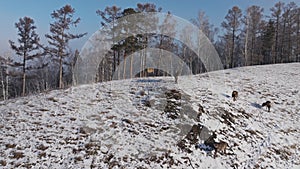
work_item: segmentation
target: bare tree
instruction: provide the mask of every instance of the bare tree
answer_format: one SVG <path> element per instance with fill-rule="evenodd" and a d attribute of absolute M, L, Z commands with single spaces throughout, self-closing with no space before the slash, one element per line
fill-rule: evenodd
<path fill-rule="evenodd" d="M 141 4 L 143 3 L 138 3 L 137 6 L 136 11 L 139 12 L 161 12 L 162 10 L 161 6 L 160 8 L 159 6 L 158 9 L 154 3 L 147 3 Z"/>
<path fill-rule="evenodd" d="M 281 17 L 283 9 L 284 4 L 283 2 L 279 2 L 275 4 L 275 6 L 270 9 L 272 13 L 271 14 L 272 18 L 275 22 L 275 50 L 274 59 L 274 63 L 277 63 L 279 59 L 279 57 L 281 54 L 279 49 L 280 47 L 279 37 L 280 33 L 280 27 Z"/>
<path fill-rule="evenodd" d="M 297 11 L 297 4 L 296 6 L 295 2 L 290 2 L 290 3 L 283 7 L 283 16 L 282 14 L 283 20 L 283 34 L 282 41 L 282 55 L 281 62 L 288 62 L 292 61 L 293 49 L 293 37 L 295 34 L 295 30 Z"/>
<path fill-rule="evenodd" d="M 51 17 L 55 20 L 54 22 L 50 24 L 50 30 L 51 34 L 47 34 L 45 35 L 48 40 L 48 42 L 51 46 L 49 49 L 49 53 L 53 56 L 55 60 L 58 60 L 59 64 L 59 88 L 63 88 L 63 59 L 68 56 L 69 56 L 68 47 L 69 41 L 75 39 L 80 38 L 86 35 L 88 33 L 77 34 L 73 34 L 67 31 L 69 31 L 72 25 L 76 27 L 79 22 L 80 22 L 80 18 L 74 19 L 73 18 L 74 12 L 75 14 L 75 9 L 70 6 L 72 5 L 65 5 L 65 6 L 51 13 Z"/>
<path fill-rule="evenodd" d="M 205 13 L 204 11 L 199 11 L 197 17 L 198 18 L 191 19 L 191 22 L 199 28 L 213 44 L 216 33 L 217 35 L 218 29 L 214 27 L 214 25 L 209 22 L 209 18 L 208 17 Z"/>
<path fill-rule="evenodd" d="M 295 21 L 296 23 L 295 31 L 296 33 L 296 39 L 295 41 L 296 45 L 296 49 L 295 53 L 296 61 L 299 62 L 300 62 L 300 7 L 298 7 L 296 11 Z"/>
<path fill-rule="evenodd" d="M 7 59 L 4 59 L 6 58 L 0 56 L 0 82 L 1 82 L 0 84 L 1 90 L 0 92 L 2 92 L 0 96 L 4 99 L 2 100 L 4 100 L 8 99 L 8 94 L 7 90 L 6 90 L 8 86 L 8 82 L 7 78 L 8 78 L 7 70 L 8 68 Z"/>
<path fill-rule="evenodd" d="M 236 40 L 240 25 L 241 21 L 242 13 L 240 8 L 236 6 L 233 7 L 233 8 L 228 11 L 228 13 L 225 18 L 225 22 L 224 20 L 221 25 L 226 31 L 226 36 L 225 34 L 224 38 L 231 38 L 230 51 L 230 66 L 231 68 L 234 67 L 234 63 L 235 47 L 236 46 L 235 41 Z"/>
<path fill-rule="evenodd" d="M 259 42 L 258 36 L 261 32 L 262 21 L 263 15 L 263 8 L 262 8 L 258 6 L 251 6 L 247 8 L 247 14 L 243 20 L 245 24 L 245 28 L 244 32 L 246 32 L 244 45 L 245 49 L 244 48 L 245 61 L 245 65 L 251 65 L 260 63 L 261 58 L 259 58 L 260 56 L 260 52 L 259 54 L 257 49 Z"/>

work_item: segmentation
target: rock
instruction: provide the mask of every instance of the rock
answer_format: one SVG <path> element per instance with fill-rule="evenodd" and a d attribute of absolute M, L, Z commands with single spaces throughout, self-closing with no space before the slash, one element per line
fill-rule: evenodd
<path fill-rule="evenodd" d="M 86 135 L 87 134 L 92 134 L 96 132 L 97 130 L 93 128 L 91 128 L 87 126 L 84 126 L 79 128 L 79 133 Z"/>
<path fill-rule="evenodd" d="M 205 139 L 204 144 L 213 148 L 214 148 L 214 144 L 216 143 L 214 139 L 218 138 L 217 137 L 217 136 L 214 131 L 211 136 L 206 140 Z"/>
<path fill-rule="evenodd" d="M 165 94 L 168 99 L 173 99 L 171 98 L 178 100 L 182 99 L 181 98 L 181 94 L 180 91 L 173 89 L 166 91 Z"/>
<path fill-rule="evenodd" d="M 108 148 L 104 145 L 100 147 L 100 151 L 104 154 L 107 154 L 108 152 Z"/>
<path fill-rule="evenodd" d="M 205 112 L 203 106 L 199 104 L 198 107 L 199 105 L 198 112 L 200 114 L 206 113 Z"/>
<path fill-rule="evenodd" d="M 203 127 L 204 126 L 194 124 L 188 133 L 188 134 L 176 145 L 184 151 L 189 152 L 187 153 L 191 153 L 193 151 L 190 149 L 192 145 L 196 146 L 198 142 L 200 137 L 199 138 L 202 129 Z"/>
<path fill-rule="evenodd" d="M 193 144 L 197 143 L 199 141 L 200 135 L 202 128 L 202 127 L 203 126 L 199 125 L 194 124 L 187 135 L 186 134 L 186 139 L 187 139 Z"/>
<path fill-rule="evenodd" d="M 166 98 L 167 96 L 167 101 L 164 111 L 167 115 L 169 118 L 173 119 L 177 119 L 179 116 L 180 109 L 181 103 L 176 100 L 179 100 L 181 97 L 181 93 L 178 91 L 174 89 L 170 90 L 169 90 L 165 92 Z"/>
<path fill-rule="evenodd" d="M 108 154 L 103 160 L 104 163 L 109 163 L 114 156 L 113 154 Z"/>
<path fill-rule="evenodd" d="M 206 127 L 204 126 L 203 125 L 200 133 L 200 140 L 204 140 L 204 141 L 208 139 L 211 135 L 210 133 L 212 132 Z"/>
<path fill-rule="evenodd" d="M 131 125 L 134 123 L 131 121 L 132 120 L 127 119 L 122 119 L 122 121 Z"/>
<path fill-rule="evenodd" d="M 144 104 L 146 107 L 151 107 L 151 104 L 149 100 L 146 100 Z"/>
<path fill-rule="evenodd" d="M 233 114 L 223 108 L 219 107 L 217 109 L 220 114 L 222 114 L 221 117 L 222 119 L 223 117 L 224 121 L 226 124 L 231 126 L 233 122 L 234 124 L 235 122 L 234 118 L 235 116 Z"/>

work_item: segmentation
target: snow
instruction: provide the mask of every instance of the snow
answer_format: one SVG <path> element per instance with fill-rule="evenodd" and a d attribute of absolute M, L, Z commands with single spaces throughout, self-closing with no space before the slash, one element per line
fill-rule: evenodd
<path fill-rule="evenodd" d="M 300 168 L 300 145 L 299 141 L 300 121 L 300 63 L 283 64 L 244 67 L 206 73 L 198 75 L 179 77 L 178 84 L 174 84 L 174 79 L 169 77 L 163 77 L 139 79 L 132 79 L 72 87 L 68 89 L 51 91 L 44 93 L 0 102 L 0 166 L 4 168 L 149 168 L 272 168 Z M 201 124 L 211 131 L 215 131 L 217 135 L 216 141 L 226 141 L 229 145 L 226 154 L 217 154 L 215 159 L 213 155 L 214 151 L 205 151 L 204 148 L 188 147 L 192 152 L 187 152 L 178 147 L 178 143 L 183 140 L 194 124 Z M 165 111 L 168 104 L 175 104 L 171 109 L 180 114 L 172 120 Z M 181 99 L 168 98 L 164 92 L 174 90 L 181 92 Z M 273 103 L 270 112 L 260 105 L 268 99 Z M 231 95 L 232 90 L 236 90 L 240 93 L 236 101 L 232 101 Z M 200 117 L 196 117 L 199 103 L 205 111 Z M 197 144 L 203 146 L 204 140 L 199 140 Z M 200 133 L 200 137 L 205 135 L 205 133 Z"/>

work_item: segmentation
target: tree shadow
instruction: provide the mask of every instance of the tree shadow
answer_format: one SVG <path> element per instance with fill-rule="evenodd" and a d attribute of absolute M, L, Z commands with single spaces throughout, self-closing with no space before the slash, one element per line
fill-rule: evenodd
<path fill-rule="evenodd" d="M 260 104 L 256 103 L 251 103 L 251 107 L 252 106 L 256 108 L 261 109 L 262 107 Z"/>
<path fill-rule="evenodd" d="M 147 78 L 149 79 L 137 79 L 136 82 L 142 82 L 140 83 L 151 82 L 160 82 L 163 80 L 161 79 L 151 79 Z"/>
<path fill-rule="evenodd" d="M 230 98 L 231 96 L 224 93 L 221 94 L 221 95 L 227 98 Z"/>

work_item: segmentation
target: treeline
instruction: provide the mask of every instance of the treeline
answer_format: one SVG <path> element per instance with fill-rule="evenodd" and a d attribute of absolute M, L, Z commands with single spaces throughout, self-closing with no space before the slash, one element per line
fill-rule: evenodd
<path fill-rule="evenodd" d="M 295 62 L 300 62 L 300 8 L 293 2 L 286 4 L 282 2 L 278 2 L 270 9 L 270 16 L 265 15 L 263 7 L 255 6 L 251 6 L 243 11 L 237 6 L 232 7 L 224 17 L 224 21 L 220 24 L 220 28 L 215 27 L 209 20 L 209 18 L 204 11 L 199 11 L 197 17 L 191 19 L 192 23 L 199 28 L 214 45 L 218 52 L 225 69 L 240 66 L 245 66 L 280 63 Z M 108 54 L 99 67 L 99 73 L 97 77 L 97 81 L 105 81 L 110 80 L 117 67 L 126 57 L 132 53 L 147 47 L 154 47 L 169 51 L 175 54 L 183 60 L 190 68 L 194 74 L 205 72 L 205 68 L 201 60 L 197 59 L 197 55 L 184 44 L 177 40 L 163 35 L 151 35 L 140 35 L 128 38 L 122 41 L 116 42 L 112 49 L 112 53 Z M 136 8 L 122 9 L 116 6 L 108 7 L 103 11 L 96 12 L 103 18 L 102 26 L 113 22 L 120 17 L 139 12 L 146 12 L 161 11 L 161 8 L 156 8 L 155 4 L 139 4 Z M 174 34 L 178 34 L 182 38 L 192 38 L 190 30 L 188 27 L 185 32 L 176 32 L 176 21 L 166 18 L 162 27 L 154 28 L 151 29 L 166 29 L 170 32 L 174 31 Z M 147 29 L 147 22 L 140 29 Z M 155 23 L 154 19 L 151 26 L 160 25 Z M 157 70 L 156 75 L 163 74 Z M 121 25 L 114 24 L 113 26 L 117 27 Z M 139 74 L 141 77 L 143 74 Z"/>
<path fill-rule="evenodd" d="M 229 11 L 221 25 L 224 31 L 224 34 L 220 36 L 215 45 L 219 53 L 226 68 L 230 68 L 238 66 L 244 66 L 266 64 L 270 64 L 292 62 L 300 62 L 300 7 L 298 7 L 294 1 L 287 4 L 278 1 L 270 10 L 271 15 L 267 16 L 264 15 L 264 9 L 258 6 L 250 6 L 243 12 L 239 7 L 235 6 L 231 9 Z"/>
<path fill-rule="evenodd" d="M 244 11 L 236 6 L 229 10 L 219 28 L 211 24 L 204 11 L 200 11 L 196 17 L 190 20 L 193 24 L 200 28 L 214 45 L 218 52 L 225 68 L 263 64 L 268 64 L 292 62 L 300 62 L 300 8 L 293 2 L 286 4 L 282 2 L 277 2 L 270 10 L 270 16 L 264 16 L 264 9 L 258 6 L 250 6 Z M 10 45 L 12 49 L 18 57 L 11 57 L 5 58 L 0 56 L 0 98 L 5 99 L 48 90 L 67 87 L 71 85 L 73 81 L 73 74 L 74 66 L 79 55 L 79 51 L 70 48 L 69 43 L 71 40 L 83 37 L 87 33 L 77 34 L 71 34 L 70 28 L 79 24 L 81 18 L 74 18 L 75 10 L 69 4 L 51 13 L 53 21 L 50 25 L 50 34 L 45 35 L 48 41 L 47 45 L 41 44 L 39 36 L 36 32 L 36 27 L 32 18 L 26 17 L 21 18 L 15 25 L 18 31 L 18 38 L 17 42 L 9 41 Z M 194 74 L 200 73 L 206 71 L 204 66 L 195 53 L 184 44 L 178 40 L 161 34 L 140 34 L 117 41 L 112 44 L 111 51 L 107 53 L 98 68 L 98 72 L 95 81 L 99 82 L 111 80 L 113 75 L 122 61 L 125 61 L 126 57 L 135 52 L 149 47 L 158 48 L 169 51 L 182 59 L 190 68 Z M 115 28 L 125 28 L 129 23 L 117 23 L 116 20 L 124 16 L 136 13 L 147 12 L 161 12 L 162 8 L 150 3 L 140 4 L 133 8 L 122 9 L 116 6 L 107 7 L 103 10 L 97 10 L 96 13 L 102 21 L 100 26 L 112 25 L 112 30 Z M 169 32 L 176 34 L 176 21 L 167 17 L 161 27 L 158 28 L 152 27 L 160 24 L 152 24 L 157 21 L 156 17 L 142 25 L 140 29 L 168 29 Z M 190 34 L 188 27 L 185 32 L 180 32 L 180 37 L 184 38 L 188 38 Z M 154 70 L 155 75 L 166 75 L 166 72 L 159 70 Z M 144 70 L 138 74 L 132 76 L 146 76 L 147 71 Z M 112 37 L 117 36 L 111 31 L 113 33 Z"/>

